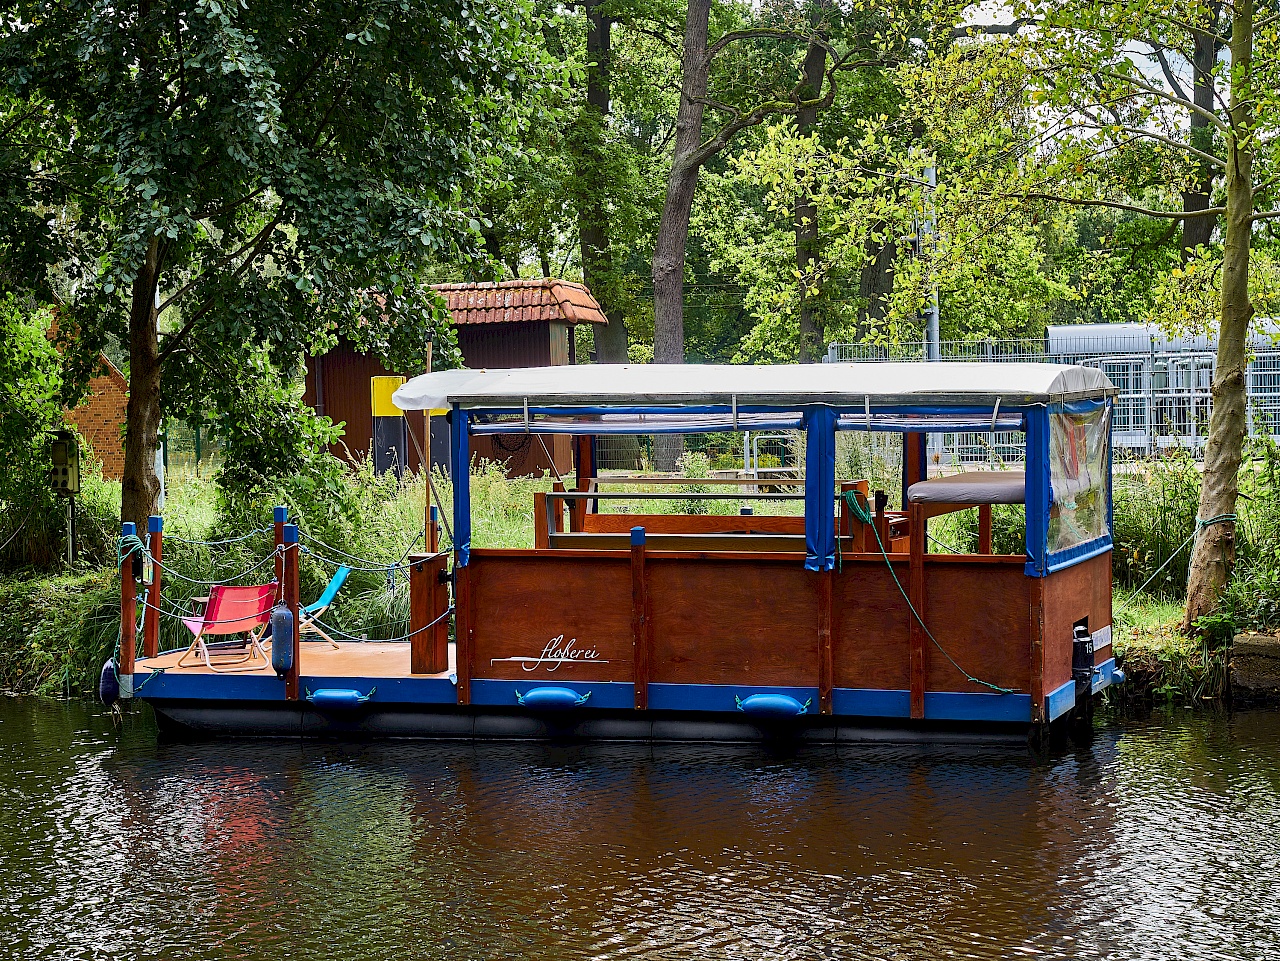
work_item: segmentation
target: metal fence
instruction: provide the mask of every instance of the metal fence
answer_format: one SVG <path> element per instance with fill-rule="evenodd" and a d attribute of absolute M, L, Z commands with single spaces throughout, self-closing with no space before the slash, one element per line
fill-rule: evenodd
<path fill-rule="evenodd" d="M 1101 368 L 1119 391 L 1114 411 L 1114 443 L 1117 450 L 1149 455 L 1166 448 L 1181 447 L 1197 453 L 1204 449 L 1211 407 L 1216 344 L 1206 337 L 1184 338 L 1169 337 L 1141 324 L 1052 326 L 1044 338 L 951 342 L 940 343 L 941 361 L 1034 362 L 1065 363 Z M 1280 347 L 1271 335 L 1254 336 L 1246 383 L 1251 434 L 1268 431 L 1280 441 Z M 961 463 L 1020 458 L 1021 435 L 965 434 L 944 438 L 945 460 Z M 909 342 L 888 347 L 836 343 L 829 346 L 826 361 L 842 363 L 924 360 L 924 342 Z"/>

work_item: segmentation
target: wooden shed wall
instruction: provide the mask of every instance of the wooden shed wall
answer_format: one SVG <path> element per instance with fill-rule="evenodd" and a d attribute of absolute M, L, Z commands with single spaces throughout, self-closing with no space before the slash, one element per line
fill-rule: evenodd
<path fill-rule="evenodd" d="M 373 424 L 371 405 L 370 378 L 391 375 L 377 359 L 357 352 L 344 340 L 323 358 L 308 358 L 303 401 L 337 423 L 345 423 L 343 442 L 330 446 L 330 452 L 341 458 L 347 459 L 347 451 L 359 458 L 367 456 L 372 442 Z M 408 427 L 424 450 L 424 415 L 420 412 L 407 412 Z M 415 470 L 421 468 L 421 460 L 411 440 L 407 455 L 409 468 Z M 316 372 L 320 375 L 320 398 L 317 404 Z"/>

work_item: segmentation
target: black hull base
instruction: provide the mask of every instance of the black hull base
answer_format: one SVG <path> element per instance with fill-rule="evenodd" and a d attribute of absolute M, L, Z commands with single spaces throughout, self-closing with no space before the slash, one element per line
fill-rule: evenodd
<path fill-rule="evenodd" d="M 152 704 L 162 734 L 170 738 L 265 737 L 352 739 L 409 738 L 468 741 L 578 741 L 756 743 L 776 741 L 829 744 L 875 741 L 905 742 L 938 740 L 978 743 L 1027 743 L 1030 725 L 1014 723 L 964 724 L 937 722 L 901 722 L 813 716 L 781 720 L 743 719 L 693 712 L 664 712 L 652 716 L 622 711 L 521 713 L 490 710 L 410 707 L 322 713 L 299 705 L 200 701 Z"/>

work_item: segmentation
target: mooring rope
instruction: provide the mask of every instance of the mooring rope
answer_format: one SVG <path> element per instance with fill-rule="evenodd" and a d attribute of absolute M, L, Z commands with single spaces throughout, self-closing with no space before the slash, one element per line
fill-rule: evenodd
<path fill-rule="evenodd" d="M 1190 544 L 1197 539 L 1203 530 L 1216 524 L 1225 523 L 1234 523 L 1238 516 L 1234 513 L 1223 513 L 1205 520 L 1197 518 L 1195 528 L 1191 534 L 1169 556 L 1144 583 L 1131 594 L 1125 603 L 1114 611 L 1113 617 L 1129 609 L 1133 602 L 1158 575 L 1165 570 L 1180 553 Z"/>

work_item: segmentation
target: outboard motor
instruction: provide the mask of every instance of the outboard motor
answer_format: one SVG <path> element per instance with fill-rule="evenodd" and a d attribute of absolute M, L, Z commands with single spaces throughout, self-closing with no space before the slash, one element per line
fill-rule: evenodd
<path fill-rule="evenodd" d="M 1076 729 L 1079 734 L 1085 734 L 1092 729 L 1093 705 L 1092 688 L 1094 653 L 1093 638 L 1086 622 L 1074 626 L 1073 643 L 1072 672 L 1075 683 L 1075 710 L 1074 714 Z"/>
<path fill-rule="evenodd" d="M 1090 693 L 1092 680 L 1094 655 L 1093 638 L 1086 624 L 1078 624 L 1074 627 L 1072 672 L 1076 685 L 1078 700 L 1082 687 L 1086 693 Z"/>

